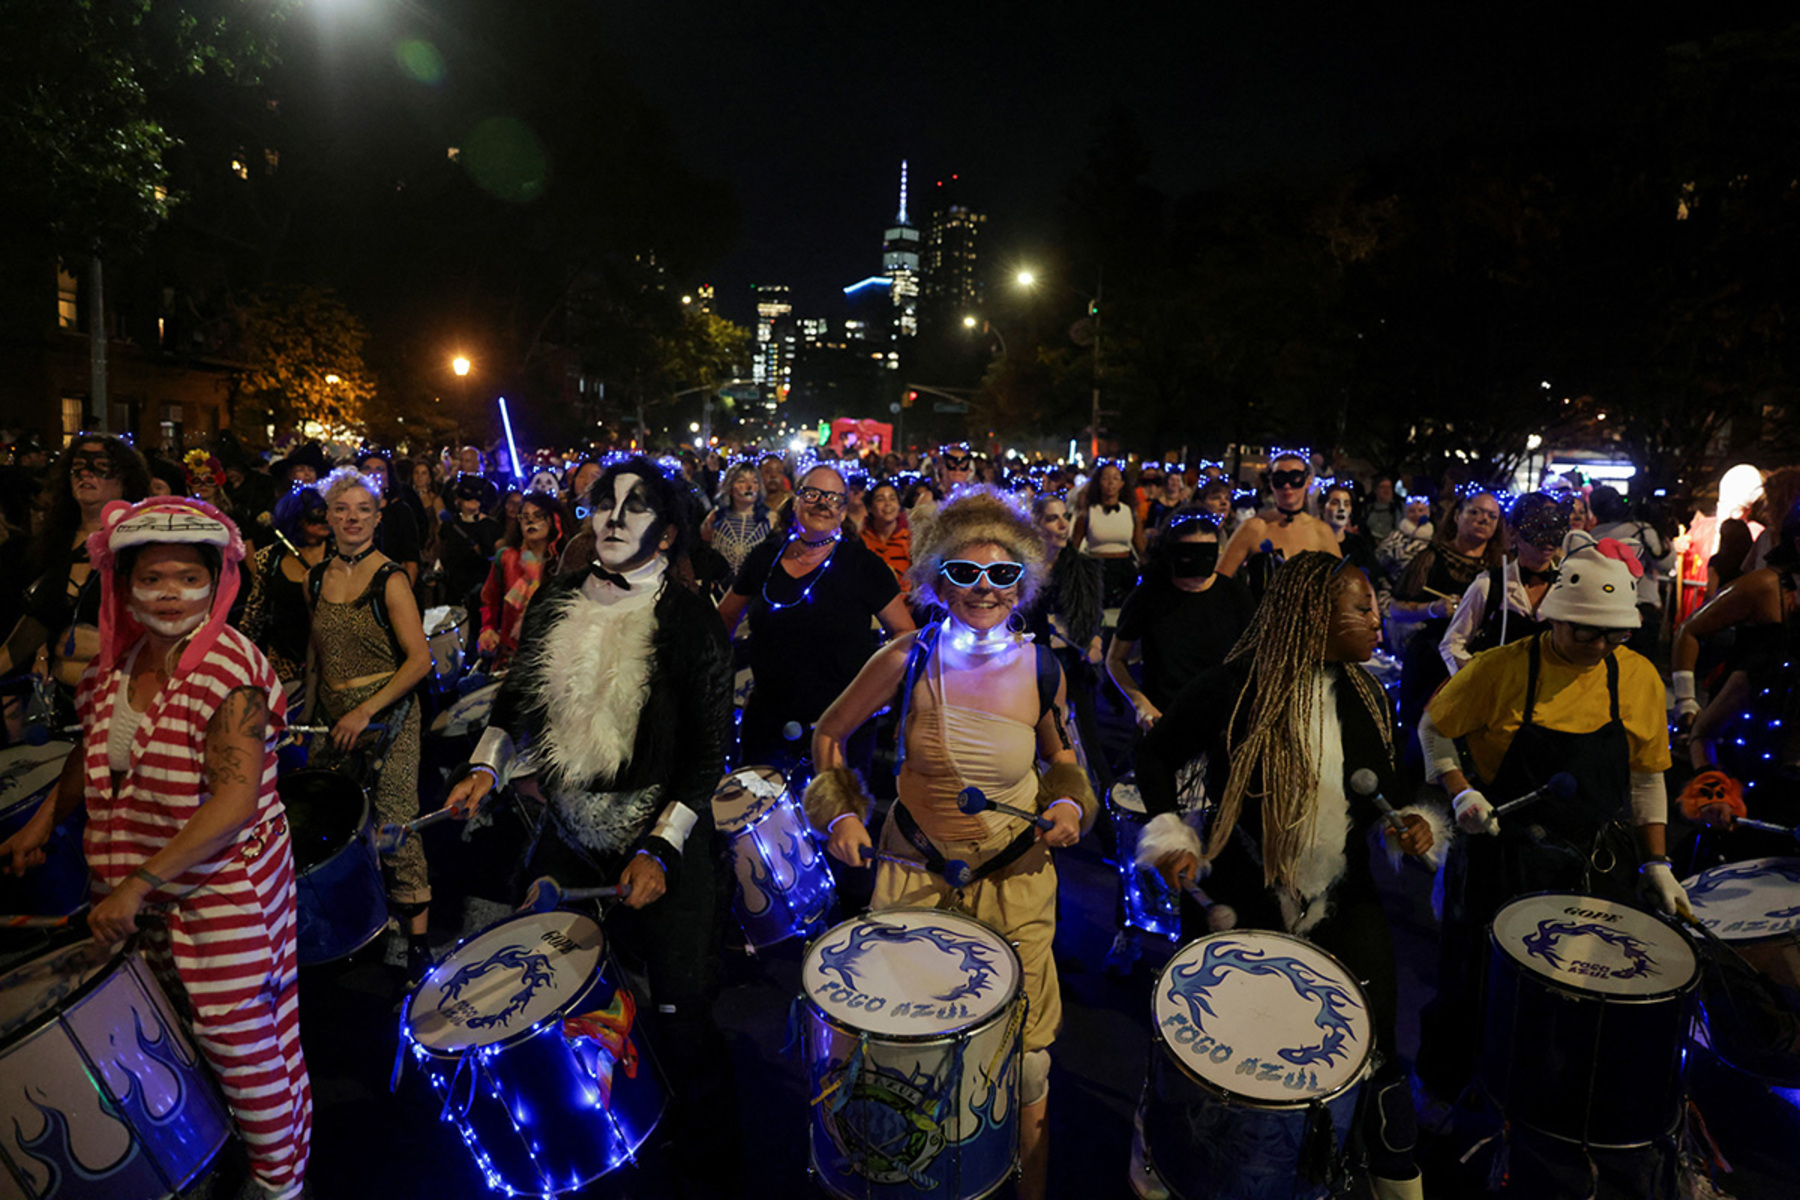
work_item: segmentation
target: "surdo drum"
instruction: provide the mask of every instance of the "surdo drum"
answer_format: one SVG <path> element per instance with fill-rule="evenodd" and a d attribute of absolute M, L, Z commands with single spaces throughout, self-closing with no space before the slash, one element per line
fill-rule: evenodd
<path fill-rule="evenodd" d="M 463 941 L 423 980 L 406 1005 L 402 1037 L 430 1081 L 491 1189 L 542 1196 L 575 1190 L 633 1159 L 662 1116 L 666 1097 L 637 1019 L 636 1001 L 605 953 L 602 926 L 587 916 L 565 910 L 512 916 Z"/>
<path fill-rule="evenodd" d="M 466 610 L 456 606 L 430 608 L 424 615 L 424 630 L 432 661 L 432 671 L 426 682 L 430 690 L 441 693 L 453 690 L 463 673 L 465 657 L 469 649 L 469 622 Z"/>
<path fill-rule="evenodd" d="M 809 944 L 802 966 L 806 1058 L 809 1068 L 811 1166 L 828 1193 L 843 1198 L 915 1198 L 923 1193 L 949 1200 L 984 1197 L 1003 1184 L 1017 1163 L 1019 1078 L 1025 1005 L 1020 962 L 1011 945 L 992 928 L 972 918 L 944 910 L 893 909 L 841 922 Z"/>
<path fill-rule="evenodd" d="M 823 851 L 780 771 L 768 766 L 743 767 L 724 778 L 712 799 L 716 827 L 728 840 L 728 853 L 735 880 L 732 905 L 750 946 L 757 950 L 812 931 L 827 915 L 835 896 L 833 880 Z"/>
<path fill-rule="evenodd" d="M 1518 898 L 1501 908 L 1493 920 L 1480 1067 L 1481 1083 L 1507 1118 L 1549 1136 L 1597 1149 L 1649 1146 L 1675 1129 L 1682 1107 L 1681 1050 L 1692 1015 L 1697 977 L 1696 954 L 1681 934 L 1640 910 L 1618 902 L 1575 894 L 1547 893 Z"/>
<path fill-rule="evenodd" d="M 1800 1085 L 1800 858 L 1759 858 L 1717 866 L 1684 882 L 1694 915 L 1708 931 L 1725 944 L 1722 952 L 1708 955 L 1713 969 L 1703 974 L 1702 1005 L 1712 1046 L 1730 1065 L 1792 1088 Z"/>
<path fill-rule="evenodd" d="M 1180 901 L 1154 870 L 1140 870 L 1135 863 L 1137 843 L 1147 822 L 1147 813 L 1135 782 L 1122 778 L 1109 789 L 1107 799 L 1116 834 L 1117 869 L 1124 902 L 1126 924 L 1141 931 L 1172 939 L 1180 938 Z"/>
<path fill-rule="evenodd" d="M 91 940 L 49 951 L 0 976 L 0 1196 L 48 1200 L 52 1198 L 106 1196 L 113 1200 L 149 1200 L 177 1193 L 207 1166 L 231 1133 L 226 1108 L 151 972 L 133 950 L 102 947 Z"/>
<path fill-rule="evenodd" d="M 45 862 L 21 877 L 0 875 L 0 912 L 15 914 L 66 915 L 87 901 L 88 873 L 81 845 L 86 810 L 84 806 L 58 823 L 44 848 Z M 49 800 L 75 743 L 51 740 L 40 746 L 21 744 L 0 749 L 0 842 L 23 830 L 41 804 Z"/>
<path fill-rule="evenodd" d="M 1152 998 L 1153 1036 L 1144 1120 L 1146 1142 L 1157 1173 L 1173 1194 L 1186 1200 L 1229 1196 L 1236 1200 L 1284 1200 L 1330 1196 L 1355 1112 L 1361 1084 L 1372 1068 L 1373 1031 L 1366 998 L 1351 973 L 1334 957 L 1301 938 L 1263 931 L 1233 931 L 1203 937 L 1179 949 L 1160 973 Z"/>
<path fill-rule="evenodd" d="M 330 769 L 306 768 L 281 774 L 276 786 L 288 820 L 296 873 L 296 934 L 298 962 L 308 966 L 343 958 L 372 942 L 384 930 L 388 917 L 387 899 L 372 834 L 370 806 L 365 791 L 350 777 Z"/>

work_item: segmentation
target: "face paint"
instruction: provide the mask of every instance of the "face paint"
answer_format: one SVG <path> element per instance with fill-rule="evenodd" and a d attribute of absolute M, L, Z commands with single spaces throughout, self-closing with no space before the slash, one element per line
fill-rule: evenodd
<path fill-rule="evenodd" d="M 658 543 L 667 526 L 652 507 L 643 479 L 635 473 L 624 472 L 612 477 L 611 496 L 601 496 L 592 518 L 596 541 L 596 556 L 601 565 L 612 571 L 619 572 L 646 564 L 659 550 Z"/>
<path fill-rule="evenodd" d="M 1373 588 L 1361 571 L 1353 567 L 1344 567 L 1331 593 L 1331 609 L 1328 616 L 1329 628 L 1325 654 L 1326 661 L 1343 662 L 1367 662 L 1379 644 L 1381 630 L 1380 615 Z"/>
<path fill-rule="evenodd" d="M 191 603 L 203 600 L 210 596 L 212 588 L 208 587 L 186 588 L 172 586 L 144 587 L 134 586 L 131 592 L 132 598 L 140 605 L 150 605 L 163 600 L 172 600 L 184 603 Z"/>
<path fill-rule="evenodd" d="M 1215 572 L 1219 554 L 1219 544 L 1215 541 L 1205 542 L 1180 542 L 1169 548 L 1169 560 L 1171 573 L 1177 578 L 1189 579 L 1210 576 Z"/>
<path fill-rule="evenodd" d="M 142 626 L 165 638 L 176 638 L 184 636 L 202 624 L 208 614 L 202 610 L 183 617 L 165 619 L 157 616 L 134 604 L 128 607 L 131 614 Z"/>
<path fill-rule="evenodd" d="M 1334 529 L 1344 529 L 1350 521 L 1352 505 L 1349 497 L 1340 493 L 1333 493 L 1324 505 L 1324 513 L 1327 523 Z"/>

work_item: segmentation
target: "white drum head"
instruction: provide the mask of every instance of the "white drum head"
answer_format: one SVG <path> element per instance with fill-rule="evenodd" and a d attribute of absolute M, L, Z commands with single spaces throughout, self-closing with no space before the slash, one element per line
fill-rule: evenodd
<path fill-rule="evenodd" d="M 1153 997 L 1153 1018 L 1171 1054 L 1192 1074 L 1224 1092 L 1261 1102 L 1305 1103 L 1340 1091 L 1359 1077 L 1372 1047 L 1372 1024 L 1365 997 L 1355 979 L 1335 958 L 1300 938 L 1260 931 L 1241 931 L 1204 936 L 1179 950 L 1162 970 Z"/>
<path fill-rule="evenodd" d="M 488 720 L 500 687 L 500 682 L 493 682 L 475 690 L 459 699 L 437 717 L 433 724 L 433 732 L 456 736 L 485 725 Z"/>
<path fill-rule="evenodd" d="M 502 921 L 463 943 L 428 975 L 407 1006 L 407 1023 L 414 1041 L 428 1050 L 453 1053 L 470 1047 L 493 1045 L 527 1032 L 563 1008 L 586 986 L 598 966 L 603 944 L 602 928 L 590 918 L 573 912 L 557 911 L 522 915 Z"/>
<path fill-rule="evenodd" d="M 90 979 L 106 967 L 119 951 L 89 940 L 50 952 L 20 965 L 0 976 L 0 1038 L 4 1038 L 23 1028 L 45 1013 L 53 1010 Z"/>
<path fill-rule="evenodd" d="M 423 616 L 423 626 L 425 634 L 429 638 L 437 634 L 451 632 L 462 626 L 468 617 L 465 609 L 455 606 L 435 606 L 426 610 Z"/>
<path fill-rule="evenodd" d="M 1113 785 L 1108 794 L 1109 802 L 1116 807 L 1137 814 L 1145 814 L 1146 810 L 1136 783 L 1121 781 Z"/>
<path fill-rule="evenodd" d="M 1504 906 L 1493 919 L 1493 942 L 1515 962 L 1539 976 L 1574 990 L 1622 997 L 1645 998 L 1679 990 L 1691 981 L 1697 968 L 1694 952 L 1681 935 L 1651 916 L 1625 904 L 1589 896 L 1553 893 L 1522 897 Z"/>
<path fill-rule="evenodd" d="M 722 833 L 731 834 L 754 823 L 773 807 L 786 791 L 785 779 L 779 771 L 770 766 L 748 766 L 727 775 L 716 790 L 712 801 L 716 827 Z"/>
<path fill-rule="evenodd" d="M 809 945 L 803 964 L 802 985 L 806 995 L 824 1014 L 852 1028 L 876 1035 L 926 1037 L 949 1035 L 985 1022 L 1011 1002 L 1021 986 L 1022 970 L 1014 949 L 994 929 L 972 918 L 944 910 L 898 909 L 873 912 L 838 924 Z"/>
<path fill-rule="evenodd" d="M 1721 865 L 1683 882 L 1694 913 L 1705 927 L 1726 941 L 1746 941 L 1789 934 L 1800 928 L 1800 858 L 1770 858 L 1755 859 Z"/>
<path fill-rule="evenodd" d="M 21 744 L 0 749 L 0 812 L 4 812 L 50 787 L 61 773 L 65 760 L 74 747 L 73 742 L 52 740 L 41 746 Z"/>

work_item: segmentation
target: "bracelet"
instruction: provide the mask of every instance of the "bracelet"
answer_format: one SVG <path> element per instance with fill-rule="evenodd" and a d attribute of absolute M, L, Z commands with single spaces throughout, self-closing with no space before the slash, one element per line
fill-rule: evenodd
<path fill-rule="evenodd" d="M 1046 806 L 1043 814 L 1048 815 L 1049 811 L 1060 804 L 1067 804 L 1076 808 L 1079 816 L 1082 810 L 1081 805 L 1075 799 L 1068 797 L 1059 797 Z"/>
<path fill-rule="evenodd" d="M 152 873 L 145 867 L 141 866 L 132 872 L 131 878 L 138 879 L 148 884 L 153 891 L 165 887 L 165 881 Z"/>
<path fill-rule="evenodd" d="M 826 832 L 829 837 L 834 829 L 836 824 L 845 819 L 858 816 L 858 814 L 851 812 L 841 813 L 830 821 L 827 826 Z"/>
<path fill-rule="evenodd" d="M 486 773 L 490 778 L 494 787 L 498 787 L 500 783 L 497 771 L 493 767 L 486 764 L 471 764 L 465 776 L 480 772 Z"/>
<path fill-rule="evenodd" d="M 1666 856 L 1653 856 L 1648 858 L 1639 866 L 1638 873 L 1641 875 L 1652 866 L 1661 865 L 1668 867 L 1672 870 L 1672 860 Z"/>

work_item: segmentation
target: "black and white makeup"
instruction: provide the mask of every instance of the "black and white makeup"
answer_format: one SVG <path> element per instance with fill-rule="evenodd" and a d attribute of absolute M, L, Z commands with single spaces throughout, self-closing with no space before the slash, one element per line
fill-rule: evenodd
<path fill-rule="evenodd" d="M 596 538 L 596 559 L 603 567 L 620 574 L 642 566 L 672 544 L 675 532 L 670 522 L 657 510 L 651 491 L 642 475 L 632 470 L 622 470 L 601 481 L 594 495 L 594 507 L 591 519 Z"/>

